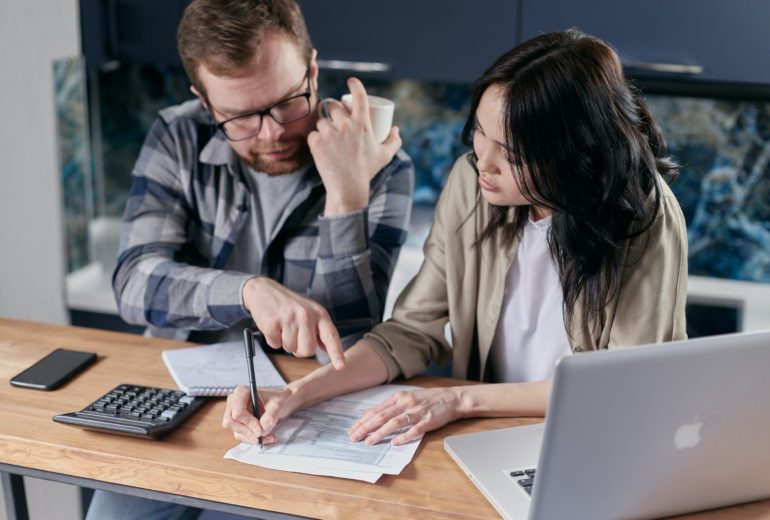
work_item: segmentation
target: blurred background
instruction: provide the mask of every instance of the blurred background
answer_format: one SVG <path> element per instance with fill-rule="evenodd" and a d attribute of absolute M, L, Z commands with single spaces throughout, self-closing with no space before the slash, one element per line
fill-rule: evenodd
<path fill-rule="evenodd" d="M 688 226 L 689 256 L 688 331 L 691 336 L 768 328 L 770 320 L 770 65 L 765 54 L 770 46 L 770 3 L 760 0 L 733 2 L 698 0 L 615 2 L 608 0 L 391 0 L 387 3 L 357 0 L 300 0 L 321 67 L 320 94 L 337 98 L 345 92 L 345 77 L 357 75 L 371 93 L 393 98 L 405 148 L 415 162 L 417 181 L 412 225 L 395 274 L 387 306 L 416 271 L 422 259 L 421 247 L 431 222 L 433 206 L 454 160 L 466 150 L 459 138 L 468 110 L 470 85 L 502 52 L 539 33 L 576 27 L 610 42 L 619 52 L 628 75 L 644 95 L 667 138 L 671 154 L 682 166 L 680 179 L 672 186 L 683 208 Z M 192 98 L 175 47 L 175 30 L 187 0 L 4 0 L 0 5 L 1 115 L 0 150 L 4 168 L 0 200 L 0 316 L 136 332 L 119 319 L 109 283 L 117 249 L 118 225 L 126 199 L 133 163 L 158 109 Z M 30 500 L 31 513 L 38 518 L 63 518 L 61 509 L 45 512 L 42 501 Z M 68 492 L 76 505 L 78 491 Z"/>

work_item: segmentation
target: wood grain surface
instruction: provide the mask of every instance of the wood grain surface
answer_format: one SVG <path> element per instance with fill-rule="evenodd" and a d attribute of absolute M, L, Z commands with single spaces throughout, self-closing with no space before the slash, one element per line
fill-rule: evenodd
<path fill-rule="evenodd" d="M 531 419 L 484 419 L 459 421 L 425 436 L 412 462 L 397 476 L 384 475 L 376 484 L 271 470 L 224 459 L 223 454 L 237 443 L 221 423 L 226 399 L 215 397 L 178 429 L 160 440 L 147 440 L 88 431 L 52 422 L 53 415 L 79 410 L 120 383 L 176 388 L 160 357 L 163 349 L 189 347 L 190 343 L 150 339 L 139 336 L 82 328 L 68 327 L 0 318 L 0 462 L 24 467 L 284 513 L 323 518 L 499 518 L 495 510 L 445 452 L 442 439 L 449 435 L 538 422 Z M 12 387 L 8 382 L 15 375 L 57 347 L 97 352 L 98 362 L 59 389 L 47 392 Z M 770 518 L 770 500 L 686 517 L 713 520 L 727 518 Z M 285 380 L 297 379 L 317 366 L 315 361 L 277 355 L 272 358 Z M 408 382 L 418 386 L 445 386 L 459 383 L 452 379 L 419 377 Z"/>

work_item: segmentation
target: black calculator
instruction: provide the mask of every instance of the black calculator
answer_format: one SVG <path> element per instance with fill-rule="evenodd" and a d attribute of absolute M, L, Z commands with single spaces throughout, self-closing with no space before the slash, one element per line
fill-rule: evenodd
<path fill-rule="evenodd" d="M 148 438 L 158 437 L 176 428 L 202 406 L 206 399 L 202 397 L 189 396 L 182 391 L 126 384 L 121 384 L 82 410 L 77 412 L 57 415 L 53 417 L 53 421 L 92 430 Z"/>

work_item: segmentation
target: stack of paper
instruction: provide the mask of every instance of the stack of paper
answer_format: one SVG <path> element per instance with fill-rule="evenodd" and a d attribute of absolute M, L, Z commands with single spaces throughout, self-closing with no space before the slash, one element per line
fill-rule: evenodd
<path fill-rule="evenodd" d="M 384 474 L 399 474 L 411 460 L 422 438 L 401 446 L 391 446 L 390 437 L 371 447 L 363 442 L 354 443 L 350 441 L 347 432 L 354 422 L 359 419 L 366 410 L 378 404 L 397 391 L 417 389 L 415 387 L 398 385 L 383 385 L 331 399 L 316 406 L 299 411 L 281 422 L 274 432 L 279 439 L 276 444 L 266 445 L 263 452 L 258 446 L 242 443 L 227 452 L 224 457 L 272 469 L 361 480 L 374 483 Z"/>

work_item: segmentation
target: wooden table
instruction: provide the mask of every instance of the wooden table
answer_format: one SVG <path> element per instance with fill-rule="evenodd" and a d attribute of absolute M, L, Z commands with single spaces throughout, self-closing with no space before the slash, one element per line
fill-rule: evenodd
<path fill-rule="evenodd" d="M 159 441 L 147 440 L 88 431 L 52 422 L 52 415 L 78 410 L 121 383 L 175 388 L 161 358 L 161 350 L 190 344 L 96 330 L 0 319 L 0 470 L 7 503 L 19 496 L 22 475 L 54 480 L 96 489 L 104 489 L 205 508 L 264 518 L 284 518 L 291 516 L 334 518 L 498 518 L 496 511 L 444 451 L 443 440 L 446 435 L 531 423 L 531 419 L 484 419 L 459 421 L 425 436 L 412 462 L 397 476 L 384 475 L 377 484 L 270 470 L 222 458 L 225 452 L 236 444 L 229 431 L 220 426 L 226 400 L 215 397 L 178 429 Z M 47 392 L 16 388 L 8 384 L 9 379 L 58 346 L 98 353 L 97 363 L 58 390 Z M 688 516 L 688 518 L 770 518 L 770 500 L 736 507 Z M 293 380 L 312 370 L 316 362 L 275 355 L 274 362 L 285 379 Z M 458 383 L 455 379 L 419 377 L 408 382 L 420 386 L 440 386 Z M 15 510 L 9 504 L 9 518 L 24 517 L 26 503 Z"/>

